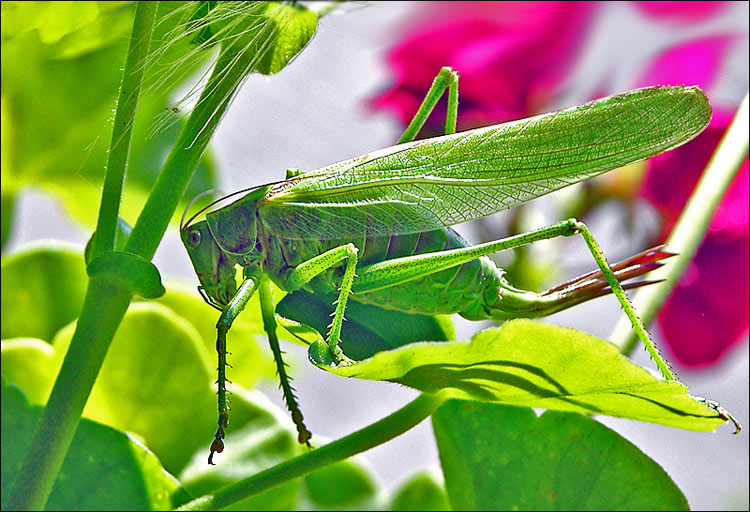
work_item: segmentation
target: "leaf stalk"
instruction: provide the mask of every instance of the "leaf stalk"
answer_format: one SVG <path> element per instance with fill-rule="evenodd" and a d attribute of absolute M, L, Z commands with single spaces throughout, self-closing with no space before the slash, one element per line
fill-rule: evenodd
<path fill-rule="evenodd" d="M 291 480 L 308 474 L 316 470 L 340 461 L 384 443 L 408 431 L 429 416 L 443 403 L 444 399 L 439 395 L 422 394 L 414 400 L 385 418 L 331 443 L 288 460 L 254 475 L 194 500 L 178 508 L 178 510 L 218 510 Z"/>

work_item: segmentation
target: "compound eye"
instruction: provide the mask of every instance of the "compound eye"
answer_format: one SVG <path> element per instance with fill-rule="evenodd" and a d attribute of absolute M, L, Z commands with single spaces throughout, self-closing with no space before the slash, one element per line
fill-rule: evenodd
<path fill-rule="evenodd" d="M 200 244 L 201 240 L 201 234 L 199 230 L 194 230 L 190 232 L 189 232 L 187 241 L 190 248 L 194 249 Z"/>

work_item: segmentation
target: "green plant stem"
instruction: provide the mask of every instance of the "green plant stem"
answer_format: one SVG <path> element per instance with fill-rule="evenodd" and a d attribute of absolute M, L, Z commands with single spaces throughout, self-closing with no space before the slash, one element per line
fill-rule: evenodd
<path fill-rule="evenodd" d="M 250 477 L 223 488 L 211 494 L 205 495 L 182 506 L 178 510 L 216 510 L 227 507 L 249 497 L 296 478 L 303 476 L 321 468 L 363 452 L 397 437 L 415 426 L 432 414 L 445 400 L 437 395 L 423 394 L 402 408 L 388 416 L 366 427 L 338 440 L 272 467 Z"/>
<path fill-rule="evenodd" d="M 252 60 L 252 55 L 237 57 L 240 50 L 233 45 L 226 50 L 222 50 L 212 73 L 193 111 L 173 148 L 129 237 L 124 250 L 151 259 L 185 190 L 194 170 L 233 96 L 243 79 L 251 70 L 248 66 L 248 59 Z"/>
<path fill-rule="evenodd" d="M 116 226 L 130 145 L 134 120 L 144 71 L 158 6 L 158 2 L 137 2 L 131 38 L 118 99 L 109 151 L 101 202 L 91 257 L 91 260 L 106 250 L 114 250 Z"/>
<path fill-rule="evenodd" d="M 643 288 L 636 294 L 632 302 L 635 308 L 640 314 L 644 324 L 648 325 L 654 318 L 692 259 L 704 238 L 717 207 L 748 154 L 748 96 L 746 95 L 725 134 L 719 144 L 681 215 L 666 242 L 666 250 L 677 253 L 676 261 L 670 260 L 669 264 L 651 273 L 649 278 L 655 280 L 664 279 L 663 283 Z M 628 318 L 622 317 L 618 322 L 610 339 L 619 347 L 622 353 L 630 354 L 638 342 Z"/>
<path fill-rule="evenodd" d="M 9 496 L 9 509 L 43 509 L 69 447 L 97 375 L 111 342 L 132 298 L 132 291 L 102 277 L 90 279 L 83 308 L 70 346 L 21 470 Z M 250 69 L 247 62 L 254 60 L 254 55 L 237 56 L 236 48 L 230 46 L 220 56 L 195 108 L 179 136 L 125 247 L 126 251 L 151 259 L 201 156 L 234 92 Z"/>
<path fill-rule="evenodd" d="M 8 503 L 8 510 L 43 510 L 78 425 L 82 412 L 114 334 L 132 298 L 131 292 L 101 278 L 92 278 L 89 282 L 82 313 L 77 323 L 76 330 L 36 432 L 32 440 L 27 457 L 13 484 Z"/>
<path fill-rule="evenodd" d="M 74 336 L 31 445 L 29 453 L 9 495 L 8 509 L 43 509 L 76 430 L 84 407 L 112 338 L 132 298 L 130 291 L 121 289 L 121 285 L 97 278 L 90 280 L 83 307 Z M 114 239 L 120 200 L 135 113 L 144 69 L 154 25 L 158 2 L 137 2 L 129 48 L 125 64 L 115 117 L 94 247 L 94 255 L 114 248 Z"/>

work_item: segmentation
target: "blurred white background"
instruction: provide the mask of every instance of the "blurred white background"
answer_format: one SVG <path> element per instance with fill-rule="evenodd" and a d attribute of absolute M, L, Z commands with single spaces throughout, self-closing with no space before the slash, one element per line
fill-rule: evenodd
<path fill-rule="evenodd" d="M 224 192 L 282 179 L 288 166 L 311 170 L 393 144 L 400 134 L 396 119 L 383 112 L 369 112 L 366 102 L 387 88 L 393 78 L 386 67 L 385 54 L 408 30 L 407 22 L 416 6 L 407 1 L 345 6 L 322 19 L 316 36 L 305 51 L 287 68 L 275 77 L 252 76 L 246 83 L 219 128 L 213 144 Z M 662 465 L 686 495 L 693 509 L 748 509 L 748 432 L 735 436 L 728 425 L 709 435 L 625 420 L 602 417 L 598 420 L 621 433 Z M 417 392 L 392 384 L 340 379 L 307 365 L 305 349 L 287 345 L 295 382 L 307 424 L 317 437 L 338 438 L 373 422 L 415 398 Z M 619 62 L 611 82 L 622 91 L 639 62 L 666 41 L 654 25 L 635 23 L 637 14 L 631 6 L 616 3 L 602 10 L 597 29 L 574 75 L 575 86 L 559 107 L 585 102 L 591 95 L 598 62 L 607 59 Z M 743 425 L 750 426 L 748 411 L 748 336 L 717 364 L 706 370 L 675 369 L 694 394 L 716 399 L 736 416 Z M 440 468 L 430 422 L 425 423 L 385 445 L 366 452 L 365 457 L 385 487 L 392 489 L 416 471 L 428 467 Z M 17 223 L 8 251 L 43 237 L 61 239 L 84 245 L 89 234 L 72 222 L 52 198 L 30 189 L 18 197 Z M 607 339 L 619 315 L 619 307 L 613 298 L 603 298 L 551 317 L 549 322 L 578 328 Z M 168 232 L 154 259 L 163 275 L 198 284 L 175 230 Z M 741 97 L 748 89 L 747 43 L 732 55 L 732 65 L 721 90 L 725 98 Z M 739 1 L 720 17 L 700 26 L 697 33 L 707 33 L 719 27 L 747 34 L 748 3 Z M 603 235 L 602 244 L 611 261 L 628 255 L 629 243 L 608 230 L 617 212 L 592 220 L 594 233 Z M 284 407 L 275 382 L 269 382 L 261 388 L 279 407 Z M 482 325 L 460 322 L 459 339 L 466 339 Z M 640 348 L 634 358 L 645 367 L 653 366 Z M 587 261 L 571 273 L 576 274 L 594 267 Z M 474 242 L 471 232 L 461 227 L 459 231 Z"/>

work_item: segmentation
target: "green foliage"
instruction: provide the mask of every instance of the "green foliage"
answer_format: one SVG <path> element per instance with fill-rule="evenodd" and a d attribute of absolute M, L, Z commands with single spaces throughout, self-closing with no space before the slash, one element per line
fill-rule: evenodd
<path fill-rule="evenodd" d="M 415 511 L 439 511 L 450 510 L 446 492 L 442 484 L 437 482 L 431 474 L 427 473 L 419 473 L 406 482 L 401 488 L 397 490 L 390 506 L 390 510 Z"/>
<path fill-rule="evenodd" d="M 140 256 L 122 251 L 105 251 L 92 261 L 87 267 L 87 272 L 91 277 L 105 275 L 110 279 L 119 281 L 135 293 L 145 298 L 158 298 L 165 293 L 158 270 L 151 262 Z"/>
<path fill-rule="evenodd" d="M 450 502 L 454 510 L 644 510 L 689 510 L 684 496 L 662 468 L 621 436 L 590 418 L 577 414 L 549 411 L 538 418 L 531 409 L 450 399 L 432 417 Z"/>
<path fill-rule="evenodd" d="M 278 410 L 260 395 L 244 392 L 236 387 L 233 396 L 233 414 L 237 405 L 244 402 L 252 407 L 249 419 L 244 425 L 238 424 L 233 417 L 233 428 L 227 440 L 233 447 L 217 466 L 209 466 L 206 461 L 208 453 L 206 447 L 199 451 L 182 473 L 180 479 L 187 490 L 194 496 L 200 496 L 245 477 L 252 475 L 301 453 L 301 448 L 297 442 L 290 422 L 283 412 Z M 295 508 L 299 494 L 300 482 L 295 480 L 236 503 L 232 510 L 281 510 Z M 212 423 L 215 423 L 215 403 L 211 410 Z M 213 431 L 208 431 L 209 437 L 204 436 L 202 441 L 209 439 Z"/>
<path fill-rule="evenodd" d="M 287 415 L 237 385 L 233 389 L 232 429 L 227 442 L 231 449 L 216 469 L 206 466 L 206 443 L 215 427 L 215 391 L 212 387 L 215 313 L 187 290 L 170 285 L 167 293 L 156 302 L 134 303 L 124 318 L 85 409 L 84 416 L 120 430 L 135 433 L 157 455 L 167 471 L 180 475 L 180 481 L 193 496 L 201 495 L 304 452 L 297 443 Z M 514 322 L 504 328 L 480 333 L 472 343 L 486 338 L 488 348 L 459 351 L 469 343 L 447 342 L 433 345 L 422 343 L 376 354 L 373 359 L 355 365 L 365 378 L 376 365 L 383 380 L 404 371 L 403 359 L 418 361 L 422 349 L 434 362 L 441 360 L 439 346 L 449 354 L 454 368 L 470 354 L 473 362 L 500 360 L 517 361 L 502 368 L 505 373 L 523 367 L 519 354 L 540 354 L 550 361 L 547 377 L 529 366 L 517 374 L 523 377 L 514 381 L 506 374 L 506 387 L 514 390 L 516 403 L 538 404 L 537 400 L 554 400 L 529 391 L 555 390 L 554 381 L 573 390 L 598 372 L 592 369 L 582 378 L 573 367 L 567 375 L 554 374 L 556 345 L 561 355 L 591 366 L 589 358 L 597 358 L 610 380 L 623 372 L 632 379 L 628 393 L 635 393 L 644 380 L 652 385 L 650 398 L 662 399 L 661 383 L 616 354 L 609 344 L 572 331 L 530 322 Z M 28 337 L 64 313 L 71 302 L 79 305 L 85 278 L 82 256 L 70 248 L 40 247 L 8 258 L 3 267 L 4 278 L 17 279 L 16 274 L 31 267 L 41 275 L 51 275 L 56 267 L 70 269 L 54 280 L 65 300 L 52 301 L 53 308 L 28 317 L 26 323 L 15 321 L 18 301 L 26 289 L 19 287 L 4 296 L 3 318 L 16 326 L 13 338 L 2 342 L 3 378 L 23 388 L 34 404 L 44 404 L 73 332 L 74 323 L 57 330 L 48 342 Z M 318 471 L 301 481 L 292 481 L 237 504 L 238 509 L 294 508 L 339 509 L 372 508 L 376 491 L 374 480 L 356 466 L 342 464 Z M 233 380 L 250 387 L 269 370 L 254 359 L 263 352 L 249 338 L 262 332 L 258 304 L 251 304 L 239 319 L 232 343 Z M 393 503 L 394 509 L 443 509 L 440 486 L 423 478 L 406 484 Z M 590 397 L 576 397 L 560 402 L 575 408 L 574 402 L 599 407 L 612 396 L 593 393 Z M 497 435 L 493 429 L 478 429 L 469 436 L 476 441 L 489 442 Z M 422 378 L 433 387 L 446 384 L 439 370 Z M 410 385 L 422 385 L 416 375 L 421 365 L 414 363 Z M 486 478 L 485 464 L 476 466 L 477 478 Z M 470 374 L 464 374 L 464 389 L 472 390 Z M 449 489 L 458 476 L 445 474 Z M 531 346 L 535 339 L 545 350 L 534 350 Z M 631 414 L 649 410 L 642 403 Z M 565 335 L 558 343 L 549 333 Z M 505 347 L 506 351 L 486 353 L 493 348 Z M 494 453 L 502 459 L 506 453 L 498 448 Z M 469 426 L 463 426 L 454 432 L 469 432 Z M 388 333 L 397 324 L 386 322 Z M 564 345 L 581 351 L 563 350 Z M 587 446 L 600 446 L 591 439 Z M 345 485 L 335 485 L 331 482 L 349 482 Z"/>
<path fill-rule="evenodd" d="M 2 272 L 3 276 L 2 299 L 3 321 L 1 325 L 3 340 L 18 338 L 34 338 L 51 343 L 58 331 L 76 319 L 80 313 L 86 286 L 86 269 L 79 250 L 71 246 L 54 242 L 44 242 L 29 247 L 2 260 Z M 232 375 L 234 382 L 249 388 L 253 387 L 260 377 L 274 375 L 270 356 L 253 341 L 256 333 L 263 332 L 257 297 L 249 303 L 247 312 L 237 319 L 233 329 L 228 336 L 228 342 L 232 348 L 232 362 L 237 366 Z M 206 354 L 213 354 L 215 350 L 215 329 L 216 315 L 212 309 L 196 296 L 194 288 L 175 282 L 167 282 L 167 292 L 158 299 L 158 303 L 166 306 L 190 324 L 190 328 L 197 331 Z M 22 386 L 28 395 L 30 390 Z M 8 382 L 17 382 L 9 377 Z"/>
<path fill-rule="evenodd" d="M 3 243 L 10 232 L 15 195 L 26 186 L 39 187 L 61 199 L 69 213 L 86 226 L 94 226 L 99 205 L 113 110 L 133 18 L 133 3 L 87 3 L 78 5 L 55 2 L 32 4 L 21 2 L 3 2 L 2 79 L 2 191 Z M 165 73 L 164 63 L 176 60 L 190 52 L 190 44 L 184 42 L 170 46 L 170 51 L 161 56 L 161 65 L 154 64 L 146 69 L 147 93 L 142 94 L 134 126 L 127 179 L 119 216 L 134 222 L 180 128 L 181 118 L 173 113 L 169 123 L 156 123 L 170 105 L 169 98 L 189 74 L 204 62 L 207 56 L 181 61 L 183 80 L 169 81 L 166 87 L 147 87 Z M 188 199 L 214 186 L 214 172 L 210 157 L 205 157 L 185 194 Z M 164 21 L 157 26 L 154 39 L 159 40 L 176 27 L 179 16 L 166 16 L 179 7 L 179 3 L 161 2 L 160 16 Z M 180 211 L 172 218 L 179 221 Z"/>
<path fill-rule="evenodd" d="M 243 52 L 260 57 L 254 64 L 254 71 L 266 75 L 275 74 L 285 67 L 309 42 L 317 29 L 317 16 L 312 12 L 284 2 L 201 2 L 192 18 L 200 28 L 193 42 L 208 46 L 219 41 L 225 47 L 241 48 Z"/>
<path fill-rule="evenodd" d="M 397 382 L 427 393 L 438 393 L 447 398 L 458 398 L 567 411 L 623 417 L 693 430 L 711 431 L 725 422 L 714 411 L 690 396 L 685 386 L 679 383 L 662 381 L 620 354 L 614 345 L 579 331 L 528 320 L 513 320 L 498 328 L 491 328 L 476 334 L 470 342 L 431 343 L 427 342 L 417 343 L 376 354 L 371 358 L 352 365 L 336 367 L 320 359 L 314 343 L 309 351 L 311 361 L 320 367 L 341 376 Z"/>
<path fill-rule="evenodd" d="M 30 403 L 45 405 L 53 384 L 53 378 L 58 369 L 53 356 L 54 350 L 48 342 L 33 338 L 14 338 L 1 340 L 1 348 L 2 366 L 3 370 L 2 375 L 4 381 L 17 386 L 23 390 Z"/>
<path fill-rule="evenodd" d="M 56 332 L 64 326 L 77 318 L 80 312 L 86 288 L 86 271 L 79 251 L 68 245 L 57 243 L 46 242 L 42 245 L 30 246 L 2 260 L 2 288 L 1 295 L 2 321 L 0 328 L 2 339 L 25 337 L 37 338 L 51 342 Z"/>
<path fill-rule="evenodd" d="M 82 419 L 77 432 L 47 504 L 48 510 L 120 510 L 125 509 L 158 510 L 170 509 L 177 502 L 187 500 L 187 495 L 173 476 L 165 472 L 158 460 L 147 448 L 132 436 L 90 420 Z M 16 477 L 23 478 L 19 471 L 21 463 L 30 443 L 34 427 L 42 413 L 42 407 L 30 406 L 20 388 L 8 385 L 2 380 L 2 502 L 4 511 L 10 486 Z"/>
<path fill-rule="evenodd" d="M 374 478 L 364 465 L 355 458 L 340 462 L 311 473 L 304 478 L 304 489 L 311 505 L 303 508 L 322 510 L 366 510 L 374 508 L 377 488 Z"/>
<path fill-rule="evenodd" d="M 133 304 L 121 324 L 85 409 L 86 416 L 114 427 L 136 433 L 143 438 L 171 472 L 178 473 L 203 442 L 215 421 L 215 390 L 213 386 L 214 317 L 202 301 L 193 295 L 172 288 L 162 299 L 170 308 L 153 302 Z M 13 280 L 25 269 L 35 269 L 39 276 L 51 276 L 58 269 L 63 268 L 69 271 L 47 280 L 62 292 L 50 301 L 50 308 L 24 317 L 28 311 L 16 307 L 28 290 L 22 286 L 14 288 L 3 287 L 3 323 L 9 330 L 2 343 L 3 374 L 8 382 L 19 385 L 36 404 L 44 404 L 68 347 L 75 325 L 61 326 L 49 339 L 52 349 L 42 341 L 33 339 L 55 319 L 63 319 L 67 313 L 73 321 L 79 312 L 85 281 L 82 257 L 69 248 L 41 247 L 16 255 L 3 262 L 3 276 Z M 269 372 L 267 355 L 265 361 L 247 333 L 259 331 L 259 320 L 252 326 L 252 315 L 246 315 L 236 336 L 230 338 L 240 354 L 232 360 L 239 366 L 233 377 L 236 381 L 252 385 Z M 242 402 L 235 401 L 233 423 L 243 424 Z M 79 310 L 69 310 L 71 303 Z M 193 322 L 201 328 L 203 336 L 196 328 Z"/>

